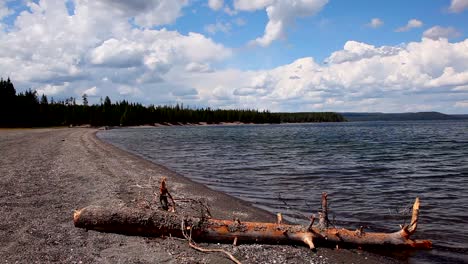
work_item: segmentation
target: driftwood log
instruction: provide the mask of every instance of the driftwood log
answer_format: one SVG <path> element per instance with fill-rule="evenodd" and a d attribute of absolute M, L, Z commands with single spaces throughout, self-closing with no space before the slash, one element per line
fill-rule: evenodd
<path fill-rule="evenodd" d="M 328 228 L 327 203 L 327 196 L 324 192 L 322 196 L 322 212 L 317 226 L 312 225 L 315 219 L 313 217 L 309 226 L 283 224 L 279 214 L 277 223 L 248 222 L 242 222 L 238 220 L 223 220 L 201 217 L 203 218 L 182 216 L 176 213 L 159 210 L 152 210 L 123 207 L 114 209 L 105 207 L 90 206 L 74 212 L 74 223 L 76 227 L 92 230 L 130 235 L 165 237 L 171 236 L 183 238 L 189 230 L 193 240 L 208 242 L 235 243 L 296 244 L 306 244 L 310 249 L 315 249 L 315 244 L 322 246 L 335 247 L 364 247 L 386 246 L 428 249 L 433 245 L 430 240 L 414 240 L 410 238 L 416 230 L 418 222 L 419 208 L 419 201 L 417 197 L 413 206 L 411 223 L 392 233 L 380 233 L 366 232 L 362 228 L 355 230 L 351 230 L 339 228 Z"/>

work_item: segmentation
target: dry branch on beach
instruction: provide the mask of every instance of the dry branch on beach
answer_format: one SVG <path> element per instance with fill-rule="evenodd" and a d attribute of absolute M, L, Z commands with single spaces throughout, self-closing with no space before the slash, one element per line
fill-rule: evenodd
<path fill-rule="evenodd" d="M 388 246 L 426 249 L 431 248 L 432 244 L 430 240 L 414 240 L 410 238 L 417 229 L 419 213 L 419 198 L 416 198 L 413 208 L 411 221 L 409 225 L 402 226 L 401 230 L 391 233 L 379 233 L 367 232 L 361 228 L 357 230 L 351 230 L 340 228 L 328 228 L 327 196 L 324 192 L 322 196 L 322 210 L 318 225 L 313 226 L 313 220 L 309 226 L 283 224 L 278 218 L 278 223 L 246 222 L 237 220 L 223 220 L 204 217 L 184 216 L 170 211 L 139 209 L 126 207 L 114 208 L 91 206 L 76 211 L 74 215 L 74 223 L 76 227 L 105 232 L 111 232 L 129 235 L 152 236 L 160 237 L 171 236 L 184 238 L 185 233 L 189 230 L 194 240 L 208 242 L 237 243 L 293 244 L 304 244 L 313 249 L 317 246 L 361 247 L 374 246 Z"/>

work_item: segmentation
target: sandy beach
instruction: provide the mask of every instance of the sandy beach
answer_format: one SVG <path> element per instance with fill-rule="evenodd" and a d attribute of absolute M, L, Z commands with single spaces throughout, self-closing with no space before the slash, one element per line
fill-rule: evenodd
<path fill-rule="evenodd" d="M 193 182 L 161 166 L 150 162 L 101 141 L 95 135 L 97 129 L 87 128 L 59 128 L 55 129 L 0 129 L 0 259 L 5 263 L 47 263 L 51 262 L 68 263 L 232 263 L 222 253 L 202 253 L 190 248 L 185 240 L 174 238 L 155 238 L 135 237 L 91 231 L 75 228 L 72 221 L 73 210 L 90 205 L 117 206 L 139 206 L 143 203 L 153 203 L 153 189 L 146 187 L 156 185 L 162 176 L 168 177 L 168 186 L 174 198 L 203 198 L 207 200 L 214 218 L 219 218 L 274 222 L 275 216 L 265 211 L 257 209 L 242 201 L 221 193 L 213 191 L 202 185 Z M 302 246 L 256 245 L 233 245 L 200 244 L 205 247 L 223 248 L 231 252 L 243 263 L 397 263 L 394 260 L 358 250 L 339 250 L 320 248 L 314 253 Z"/>

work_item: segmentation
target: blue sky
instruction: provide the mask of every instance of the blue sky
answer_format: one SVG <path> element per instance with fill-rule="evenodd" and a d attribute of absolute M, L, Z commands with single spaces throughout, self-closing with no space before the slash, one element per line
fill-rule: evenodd
<path fill-rule="evenodd" d="M 114 100 L 125 99 L 146 104 L 168 104 L 183 103 L 187 105 L 227 108 L 255 108 L 276 111 L 368 111 L 393 112 L 438 111 L 449 113 L 468 113 L 468 43 L 466 30 L 468 23 L 468 0 L 356 1 L 333 0 L 117 0 L 0 0 L 0 76 L 10 76 L 19 91 L 30 88 L 57 99 L 73 96 L 79 99 L 85 92 L 94 103 L 107 94 Z"/>
<path fill-rule="evenodd" d="M 197 1 L 197 5 L 184 8 L 184 16 L 178 19 L 173 25 L 165 26 L 167 28 L 185 33 L 192 32 L 205 32 L 206 25 L 218 23 L 231 25 L 230 30 L 226 32 L 218 31 L 213 34 L 208 34 L 212 39 L 226 46 L 238 48 L 247 55 L 236 58 L 236 66 L 246 70 L 280 66 L 299 58 L 309 56 L 313 57 L 318 61 L 322 61 L 333 52 L 342 48 L 346 41 L 351 40 L 363 42 L 377 46 L 388 45 L 397 45 L 420 40 L 424 31 L 434 26 L 455 27 L 461 34 L 450 41 L 460 41 L 466 38 L 465 28 L 468 23 L 468 12 L 455 13 L 449 12 L 450 1 L 432 1 L 422 0 L 404 1 L 400 0 L 388 1 L 379 1 L 359 0 L 353 1 L 341 0 L 329 1 L 318 15 L 294 19 L 294 24 L 287 29 L 287 38 L 278 41 L 263 49 L 248 49 L 244 47 L 249 41 L 261 35 L 268 21 L 268 17 L 264 9 L 250 12 L 244 12 L 234 16 L 210 9 L 205 1 Z M 415 18 L 422 21 L 423 25 L 407 32 L 394 32 L 398 28 L 404 26 L 409 20 Z M 379 18 L 385 23 L 377 29 L 366 25 L 374 18 Z M 244 21 L 246 25 L 235 25 L 238 19 Z M 224 1 L 228 6 L 232 6 L 232 1 Z M 262 56 L 255 56 L 258 52 Z"/>

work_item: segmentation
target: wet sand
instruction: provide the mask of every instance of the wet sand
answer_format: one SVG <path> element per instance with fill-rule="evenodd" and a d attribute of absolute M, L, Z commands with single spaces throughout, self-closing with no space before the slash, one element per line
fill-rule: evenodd
<path fill-rule="evenodd" d="M 154 192 L 160 178 L 164 176 L 168 178 L 169 189 L 175 198 L 198 198 L 207 200 L 213 217 L 254 221 L 275 221 L 275 216 L 265 211 L 255 208 L 244 202 L 191 181 L 159 165 L 150 162 L 101 141 L 95 135 L 97 129 L 77 128 L 60 128 L 56 129 L 0 129 L 0 259 L 5 263 L 47 263 L 51 262 L 70 263 L 232 263 L 222 253 L 202 253 L 190 248 L 185 240 L 174 238 L 157 238 L 135 237 L 91 231 L 75 228 L 72 221 L 73 210 L 90 205 L 113 206 L 154 206 Z M 397 263 L 394 260 L 358 250 L 337 250 L 321 248 L 315 253 L 300 246 L 260 245 L 240 245 L 236 247 L 231 245 L 200 244 L 204 247 L 220 247 L 231 252 L 243 263 Z"/>

